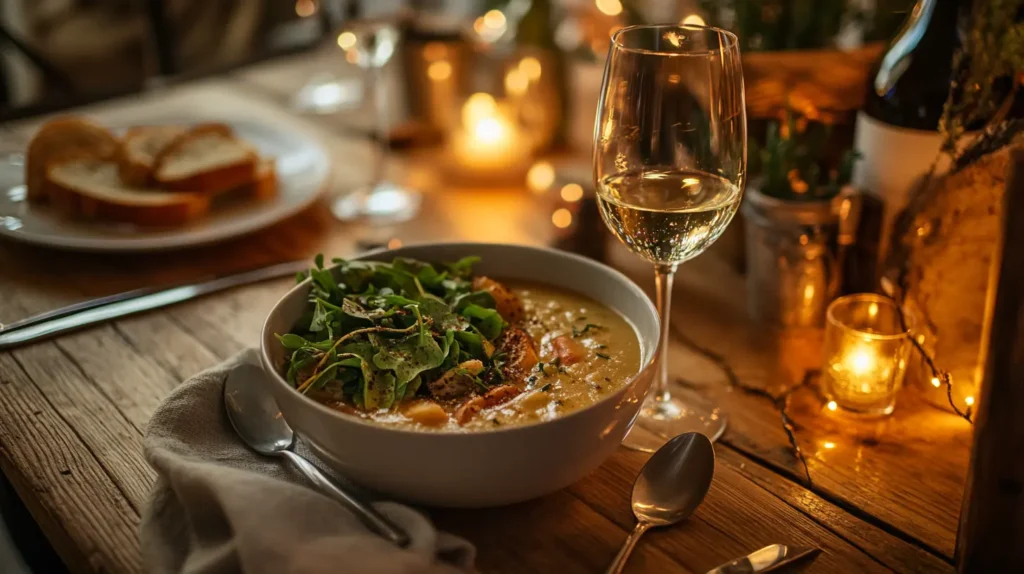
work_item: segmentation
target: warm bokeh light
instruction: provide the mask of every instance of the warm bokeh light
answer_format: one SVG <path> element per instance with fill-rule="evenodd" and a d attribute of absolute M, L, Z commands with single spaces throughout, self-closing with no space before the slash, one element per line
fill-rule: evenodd
<path fill-rule="evenodd" d="M 554 184 L 556 177 L 555 171 L 552 165 L 545 161 L 538 161 L 531 167 L 527 173 L 527 185 L 532 192 L 539 194 L 544 193 Z"/>
<path fill-rule="evenodd" d="M 388 241 L 387 246 L 388 249 L 397 249 L 403 245 L 402 241 L 398 238 L 393 238 Z"/>
<path fill-rule="evenodd" d="M 510 95 L 515 96 L 521 96 L 525 94 L 529 86 L 529 80 L 526 74 L 523 73 L 521 69 L 511 69 L 506 74 L 504 83 L 506 92 Z"/>
<path fill-rule="evenodd" d="M 965 403 L 969 406 L 973 406 L 975 402 L 975 400 L 973 396 L 967 396 L 965 399 Z"/>
<path fill-rule="evenodd" d="M 427 74 L 430 79 L 436 81 L 442 81 L 446 80 L 451 76 L 452 70 L 451 64 L 445 60 L 431 62 L 427 69 Z"/>
<path fill-rule="evenodd" d="M 340 34 L 337 39 L 337 43 L 339 47 L 345 50 L 349 50 L 355 46 L 357 42 L 357 38 L 355 34 L 349 31 L 345 31 Z"/>
<path fill-rule="evenodd" d="M 684 25 L 692 25 L 703 26 L 705 25 L 705 21 L 700 15 L 696 14 L 690 14 L 683 19 L 681 23 Z"/>
<path fill-rule="evenodd" d="M 503 29 L 506 25 L 506 16 L 500 11 L 495 9 L 487 12 L 483 17 L 483 23 L 485 27 L 496 30 Z"/>
<path fill-rule="evenodd" d="M 539 80 L 542 74 L 542 67 L 540 61 L 534 57 L 530 56 L 522 59 L 520 62 L 518 67 L 520 72 L 525 75 L 528 80 L 535 82 Z"/>
<path fill-rule="evenodd" d="M 827 441 L 823 443 L 824 448 L 829 449 L 834 449 L 836 445 L 835 446 L 835 442 Z"/>
<path fill-rule="evenodd" d="M 877 316 L 878 312 L 878 304 L 876 303 L 871 303 L 868 308 L 868 313 L 869 317 L 873 319 Z"/>
<path fill-rule="evenodd" d="M 622 12 L 623 8 L 620 0 L 596 0 L 596 8 L 603 13 L 610 16 L 617 16 Z"/>
<path fill-rule="evenodd" d="M 487 117 L 476 122 L 473 128 L 474 137 L 477 141 L 490 144 L 497 142 L 502 140 L 506 132 L 505 127 L 496 117 Z"/>
<path fill-rule="evenodd" d="M 462 118 L 463 126 L 469 128 L 476 125 L 482 119 L 494 116 L 497 110 L 497 105 L 495 99 L 490 94 L 484 93 L 475 93 L 468 98 L 462 109 Z"/>
<path fill-rule="evenodd" d="M 568 228 L 572 223 L 572 214 L 567 208 L 559 208 L 552 213 L 552 223 L 559 228 Z"/>
<path fill-rule="evenodd" d="M 837 403 L 834 401 L 829 401 L 827 404 L 827 408 L 831 411 L 835 411 L 837 408 Z"/>
<path fill-rule="evenodd" d="M 569 183 L 561 188 L 560 195 L 563 200 L 567 202 L 576 202 L 583 198 L 584 193 L 583 189 L 579 184 L 573 183 Z"/>
<path fill-rule="evenodd" d="M 303 18 L 311 16 L 316 12 L 317 8 L 316 3 L 312 0 L 297 0 L 295 6 L 295 12 L 297 16 Z"/>
<path fill-rule="evenodd" d="M 931 382 L 932 386 L 938 388 L 940 385 L 940 380 L 936 377 L 932 377 Z"/>

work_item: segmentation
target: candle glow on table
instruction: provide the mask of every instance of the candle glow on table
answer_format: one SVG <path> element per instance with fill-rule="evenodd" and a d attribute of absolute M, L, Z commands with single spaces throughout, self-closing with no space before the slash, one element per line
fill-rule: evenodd
<path fill-rule="evenodd" d="M 830 400 L 829 410 L 838 408 L 863 414 L 885 415 L 891 413 L 895 405 L 895 398 L 904 377 L 909 350 L 908 334 L 901 324 L 898 310 L 890 300 L 874 294 L 861 294 L 838 298 L 828 307 L 824 349 L 825 361 L 822 381 L 823 391 Z"/>
<path fill-rule="evenodd" d="M 492 96 L 482 93 L 477 93 L 468 98 L 461 111 L 461 127 L 451 135 L 451 154 L 461 169 L 479 175 L 497 176 L 524 169 L 529 158 L 530 148 L 517 126 Z"/>

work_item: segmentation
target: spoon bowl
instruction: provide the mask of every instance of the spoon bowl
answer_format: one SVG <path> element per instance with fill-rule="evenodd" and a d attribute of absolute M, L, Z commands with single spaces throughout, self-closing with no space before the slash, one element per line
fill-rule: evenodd
<path fill-rule="evenodd" d="M 697 433 L 685 433 L 670 440 L 651 457 L 643 468 L 634 485 L 632 496 L 632 506 L 634 514 L 640 522 L 648 522 L 653 526 L 670 525 L 688 518 L 702 502 L 711 485 L 714 469 L 714 450 L 711 442 L 705 435 Z"/>
<path fill-rule="evenodd" d="M 620 574 L 640 537 L 651 527 L 669 526 L 690 517 L 706 496 L 713 478 L 715 458 L 711 441 L 703 434 L 691 432 L 676 436 L 656 451 L 644 466 L 634 484 L 632 495 L 632 510 L 638 522 L 608 569 L 607 574 Z"/>
<path fill-rule="evenodd" d="M 268 456 L 279 455 L 281 451 L 288 450 L 293 446 L 295 438 L 294 432 L 284 419 L 271 393 L 259 390 L 265 388 L 261 381 L 265 375 L 261 367 L 250 364 L 243 364 L 231 371 L 225 381 L 224 395 L 225 407 L 230 421 L 236 432 L 250 448 L 260 454 Z"/>

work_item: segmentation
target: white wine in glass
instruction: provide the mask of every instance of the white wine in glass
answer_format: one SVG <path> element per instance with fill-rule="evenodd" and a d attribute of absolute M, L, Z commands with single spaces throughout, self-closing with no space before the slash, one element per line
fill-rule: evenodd
<path fill-rule="evenodd" d="M 746 124 L 742 74 L 736 37 L 727 31 L 703 26 L 680 25 L 676 26 L 637 26 L 622 29 L 614 35 L 607 62 L 595 130 L 595 179 L 601 215 L 615 236 L 633 252 L 654 264 L 657 302 L 662 323 L 658 373 L 654 387 L 624 444 L 637 450 L 654 451 L 672 437 L 688 431 L 700 431 L 715 441 L 725 430 L 726 420 L 713 406 L 688 404 L 677 397 L 669 376 L 667 355 L 673 275 L 678 265 L 704 252 L 723 232 L 736 213 L 742 196 L 746 166 Z"/>

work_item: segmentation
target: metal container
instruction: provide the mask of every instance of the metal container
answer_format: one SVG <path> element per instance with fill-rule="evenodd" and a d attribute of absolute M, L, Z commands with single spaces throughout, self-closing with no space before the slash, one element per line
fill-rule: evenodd
<path fill-rule="evenodd" d="M 822 327 L 827 307 L 836 294 L 838 275 L 835 253 L 839 219 L 830 201 L 823 200 L 802 202 L 783 200 L 765 195 L 755 189 L 748 188 L 742 209 L 745 219 L 748 307 L 753 319 L 766 324 L 784 327 Z"/>

